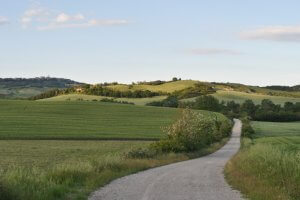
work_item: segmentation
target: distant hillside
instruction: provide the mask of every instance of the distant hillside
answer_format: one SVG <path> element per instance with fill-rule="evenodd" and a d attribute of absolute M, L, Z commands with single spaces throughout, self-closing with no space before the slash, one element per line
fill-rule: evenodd
<path fill-rule="evenodd" d="M 63 89 L 73 87 L 76 85 L 80 85 L 81 83 L 68 79 L 60 78 L 42 77 L 38 77 L 36 78 L 0 78 L 0 98 L 26 98 L 40 94 L 50 90 L 57 89 Z"/>
<path fill-rule="evenodd" d="M 31 97 L 32 100 L 44 99 L 64 95 L 76 94 L 79 95 L 92 95 L 101 97 L 122 98 L 151 98 L 156 97 L 177 96 L 178 99 L 188 99 L 203 95 L 215 95 L 219 100 L 232 101 L 243 101 L 247 99 L 253 99 L 256 103 L 260 103 L 263 98 L 275 100 L 278 103 L 282 104 L 287 101 L 295 102 L 299 102 L 300 98 L 300 91 L 298 91 L 299 86 L 290 87 L 286 86 L 270 86 L 266 87 L 252 86 L 235 83 L 204 82 L 193 80 L 183 80 L 174 78 L 169 81 L 159 81 L 161 80 L 146 82 L 140 82 L 129 84 L 120 84 L 116 82 L 108 83 L 102 83 L 94 85 L 85 84 L 61 90 L 54 90 Z M 89 99 L 89 97 L 85 97 L 84 99 Z M 294 88 L 293 90 L 286 88 Z"/>
<path fill-rule="evenodd" d="M 292 92 L 296 91 L 300 92 L 300 85 L 295 85 L 297 86 L 288 87 L 290 86 L 267 86 L 264 88 L 275 90 L 289 91 Z"/>

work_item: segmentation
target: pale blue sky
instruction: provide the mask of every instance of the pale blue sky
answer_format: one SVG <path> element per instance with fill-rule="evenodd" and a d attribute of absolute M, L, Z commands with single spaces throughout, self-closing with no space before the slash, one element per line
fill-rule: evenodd
<path fill-rule="evenodd" d="M 174 77 L 207 81 L 230 82 L 237 82 L 255 85 L 269 85 L 273 84 L 290 85 L 300 84 L 300 1 L 296 0 L 187 0 L 59 0 L 0 0 L 0 77 L 27 77 L 46 76 L 63 77 L 85 82 L 93 83 L 114 81 L 125 82 L 161 79 L 165 80 Z"/>

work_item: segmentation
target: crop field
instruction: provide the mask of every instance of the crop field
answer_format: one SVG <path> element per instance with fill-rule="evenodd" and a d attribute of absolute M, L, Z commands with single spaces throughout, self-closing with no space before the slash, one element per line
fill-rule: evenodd
<path fill-rule="evenodd" d="M 133 149 L 148 146 L 152 141 L 132 141 L 127 139 L 157 139 L 162 137 L 161 127 L 168 125 L 174 121 L 181 112 L 177 109 L 128 105 L 88 101 L 28 101 L 0 100 L 0 139 L 0 199 L 11 200 L 41 200 L 86 199 L 91 192 L 119 177 L 150 168 L 188 159 L 216 151 L 226 143 L 227 138 L 194 154 L 161 154 L 149 159 L 135 158 L 125 158 L 125 153 Z M 200 111 L 204 117 L 210 118 L 227 119 L 223 115 L 206 111 Z M 119 139 L 101 141 L 97 139 Z"/>
<path fill-rule="evenodd" d="M 10 101 L 2 100 L 0 103 L 1 116 L 0 114 L 0 139 L 92 139 L 145 139 L 149 140 L 161 138 L 163 136 L 161 128 L 173 122 L 180 113 L 180 109 L 144 106 L 139 106 L 111 103 L 98 102 L 78 101 Z M 206 117 L 213 116 L 217 116 L 221 117 L 222 115 L 206 111 L 198 111 L 203 113 Z"/>
<path fill-rule="evenodd" d="M 258 122 L 253 122 L 253 127 L 256 132 L 252 140 L 248 139 L 243 139 L 243 148 L 228 164 L 226 170 L 227 178 L 231 184 L 252 199 L 257 200 L 261 199 L 276 200 L 284 200 L 289 199 L 296 200 L 300 199 L 300 122 L 288 123 Z"/>
<path fill-rule="evenodd" d="M 154 92 L 158 92 L 171 93 L 175 91 L 181 90 L 189 87 L 193 87 L 195 84 L 196 83 L 200 81 L 186 80 L 182 80 L 180 81 L 170 82 L 159 85 L 142 85 L 144 84 L 138 85 L 132 85 L 132 87 L 130 89 L 128 85 L 115 85 L 107 86 L 110 88 L 121 91 L 134 90 L 148 90 Z"/>
<path fill-rule="evenodd" d="M 0 140 L 0 168 L 5 169 L 12 167 L 24 167 L 47 168 L 51 168 L 58 165 L 65 164 L 75 164 L 79 162 L 88 162 L 91 160 L 100 159 L 104 159 L 107 157 L 120 157 L 125 152 L 132 148 L 143 147 L 151 142 L 145 141 L 84 141 L 62 140 Z"/>
<path fill-rule="evenodd" d="M 248 93 L 233 91 L 226 91 L 220 90 L 213 94 L 211 95 L 217 98 L 221 101 L 234 101 L 238 103 L 243 103 L 245 100 L 250 99 L 256 104 L 260 104 L 263 99 L 268 99 L 272 100 L 275 104 L 279 104 L 283 105 L 284 103 L 289 101 L 294 103 L 296 102 L 300 102 L 300 98 L 285 97 L 275 96 L 265 95 L 254 93 Z"/>
<path fill-rule="evenodd" d="M 0 138 L 3 139 L 159 139 L 162 135 L 161 127 L 171 123 L 176 117 L 179 112 L 179 109 L 139 106 L 98 102 L 75 101 L 61 102 L 56 101 L 51 102 L 33 101 L 5 101 L 0 101 L 0 108 L 1 112 L 0 119 Z"/>
<path fill-rule="evenodd" d="M 160 101 L 166 98 L 166 96 L 158 96 L 146 98 L 116 98 L 100 96 L 93 95 L 77 94 L 69 94 L 65 95 L 61 95 L 49 98 L 38 100 L 39 101 L 76 101 L 80 100 L 87 101 L 93 101 L 97 100 L 98 101 L 105 98 L 113 99 L 117 101 L 126 101 L 132 103 L 133 103 L 136 105 L 144 105 L 151 102 L 156 101 Z"/>

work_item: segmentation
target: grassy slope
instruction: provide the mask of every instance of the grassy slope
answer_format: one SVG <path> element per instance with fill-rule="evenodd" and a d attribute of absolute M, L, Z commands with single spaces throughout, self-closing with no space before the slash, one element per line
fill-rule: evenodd
<path fill-rule="evenodd" d="M 211 95 L 222 101 L 226 101 L 224 102 L 233 101 L 234 101 L 238 103 L 243 103 L 245 100 L 250 99 L 256 104 L 260 104 L 263 99 L 268 99 L 272 100 L 275 104 L 279 104 L 283 105 L 284 103 L 289 101 L 294 103 L 296 102 L 300 102 L 300 98 L 287 97 L 275 96 L 265 95 L 253 93 L 249 93 L 233 91 L 231 91 L 219 90 L 215 93 Z M 191 101 L 195 100 L 196 97 L 192 98 L 186 99 L 181 100 L 183 101 Z"/>
<path fill-rule="evenodd" d="M 150 98 L 115 98 L 99 96 L 92 95 L 78 94 L 69 94 L 67 95 L 61 95 L 50 98 L 39 100 L 40 101 L 68 101 L 66 100 L 74 101 L 80 99 L 84 100 L 85 101 L 89 101 L 98 100 L 98 101 L 104 98 L 109 98 L 113 99 L 117 101 L 125 101 L 134 103 L 136 105 L 144 105 L 150 102 L 163 100 L 164 98 L 165 100 L 166 96 L 157 96 Z"/>
<path fill-rule="evenodd" d="M 5 139 L 86 139 L 120 138 L 123 139 L 129 138 L 144 139 L 153 139 L 161 137 L 161 127 L 171 123 L 179 113 L 177 109 L 116 104 L 110 103 L 77 101 L 53 102 L 31 101 L 5 101 L 0 101 L 0 108 L 1 112 L 0 119 L 0 138 Z"/>
<path fill-rule="evenodd" d="M 28 87 L 9 88 L 8 88 L 1 86 L 0 87 L 0 94 L 6 95 L 4 96 L 7 98 L 26 98 L 37 95 L 44 92 L 48 90 L 54 89 L 56 88 L 48 88 Z"/>
<path fill-rule="evenodd" d="M 251 199 L 256 200 L 268 199 L 269 200 L 284 200 L 291 199 L 296 200 L 300 199 L 300 122 L 292 123 L 253 122 L 253 124 L 256 134 L 253 140 L 247 139 L 243 139 L 243 148 L 227 165 L 226 169 L 227 177 L 230 183 L 245 194 Z"/>
<path fill-rule="evenodd" d="M 275 96 L 265 95 L 253 93 L 248 93 L 232 91 L 223 91 L 219 90 L 221 91 L 216 91 L 218 92 L 212 95 L 217 98 L 221 101 L 223 100 L 226 101 L 230 101 L 234 100 L 236 102 L 241 103 L 248 99 L 249 99 L 253 100 L 255 104 L 260 104 L 263 99 L 268 99 L 272 100 L 275 104 L 283 104 L 288 101 L 293 102 L 300 102 L 300 98 L 285 97 Z"/>
<path fill-rule="evenodd" d="M 200 81 L 186 80 L 181 80 L 183 81 L 170 82 L 159 85 L 133 85 L 131 89 L 130 90 L 128 85 L 117 85 L 107 86 L 113 89 L 122 91 L 131 90 L 149 90 L 155 92 L 160 92 L 171 93 L 175 91 L 181 90 L 189 87 L 193 87 L 195 83 L 199 82 Z"/>

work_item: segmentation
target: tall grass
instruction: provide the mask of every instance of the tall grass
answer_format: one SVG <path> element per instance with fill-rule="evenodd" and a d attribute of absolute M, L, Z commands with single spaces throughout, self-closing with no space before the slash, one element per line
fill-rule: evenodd
<path fill-rule="evenodd" d="M 244 193 L 248 198 L 255 200 L 296 200 L 300 199 L 300 152 L 299 146 L 289 141 L 293 141 L 297 144 L 300 140 L 299 136 L 293 136 L 292 140 L 286 139 L 286 136 L 279 136 L 277 132 L 276 137 L 262 137 L 258 134 L 254 135 L 257 139 L 252 140 L 248 138 L 243 138 L 242 143 L 242 149 L 227 165 L 225 171 L 226 177 L 230 184 Z M 281 134 L 284 135 L 284 130 Z"/>
<path fill-rule="evenodd" d="M 227 142 L 226 138 L 220 142 L 212 145 L 206 148 L 196 152 L 187 154 L 179 154 L 171 153 L 158 155 L 150 159 L 131 159 L 121 155 L 119 156 L 108 156 L 103 159 L 103 157 L 83 162 L 72 163 L 64 163 L 53 167 L 49 169 L 38 168 L 12 167 L 5 169 L 0 172 L 0 200 L 49 200 L 72 199 L 81 200 L 86 199 L 91 192 L 117 178 L 143 170 L 175 162 L 181 161 L 211 153 L 222 147 Z"/>

